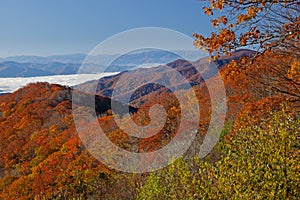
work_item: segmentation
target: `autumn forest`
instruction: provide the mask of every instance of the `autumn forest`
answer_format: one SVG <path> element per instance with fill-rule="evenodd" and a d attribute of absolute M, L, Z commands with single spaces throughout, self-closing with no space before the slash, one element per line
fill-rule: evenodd
<path fill-rule="evenodd" d="M 214 31 L 209 35 L 193 34 L 194 46 L 209 53 L 209 57 L 202 58 L 193 63 L 180 59 L 174 60 L 166 65 L 176 70 L 190 82 L 200 107 L 198 129 L 193 143 L 182 156 L 161 169 L 142 173 L 130 173 L 112 168 L 94 157 L 78 135 L 78 130 L 74 122 L 74 100 L 73 96 L 74 88 L 44 82 L 32 83 L 12 93 L 0 95 L 0 199 L 6 200 L 19 199 L 151 199 L 300 199 L 300 26 L 300 2 L 296 0 L 203 0 L 203 12 L 210 18 Z M 169 89 L 156 84 L 147 85 L 134 92 L 130 100 L 130 105 L 114 102 L 120 108 L 129 109 L 130 113 L 129 118 L 139 125 L 146 125 L 151 122 L 149 114 L 151 107 L 158 103 L 164 107 L 167 117 L 162 129 L 157 134 L 142 138 L 134 137 L 123 131 L 118 125 L 111 107 L 111 94 L 122 73 L 99 79 L 97 83 L 94 107 L 79 103 L 76 107 L 83 115 L 94 108 L 97 118 L 97 122 L 104 131 L 108 139 L 120 148 L 136 153 L 152 152 L 163 148 L 175 138 L 179 128 L 188 132 L 195 121 L 191 120 L 181 124 L 182 112 L 186 105 L 181 105 L 175 95 Z M 207 66 L 202 67 L 203 73 L 210 75 L 205 81 L 193 66 L 209 59 L 216 65 L 225 87 L 226 97 L 226 112 L 225 121 L 219 140 L 212 150 L 204 157 L 199 157 L 198 152 L 208 130 L 213 110 L 210 92 L 206 81 L 216 81 L 216 73 Z M 137 71 L 124 71 L 132 78 L 122 85 L 130 87 Z M 90 97 L 89 85 L 82 85 L 88 92 L 77 95 L 80 100 Z M 92 137 L 94 133 L 82 130 L 81 136 Z M 180 87 L 178 83 L 170 79 L 170 84 L 175 87 Z M 150 156 L 146 163 L 138 163 L 149 165 L 154 161 Z M 152 79 L 157 80 L 164 79 L 162 73 Z M 221 92 L 222 88 L 215 86 L 214 92 Z M 163 65 L 154 69 L 163 72 Z M 152 113 L 154 117 L 159 117 L 160 113 Z M 116 157 L 115 152 L 111 152 L 111 158 Z M 185 94 L 184 87 L 178 94 Z M 147 73 L 150 69 L 142 69 Z"/>

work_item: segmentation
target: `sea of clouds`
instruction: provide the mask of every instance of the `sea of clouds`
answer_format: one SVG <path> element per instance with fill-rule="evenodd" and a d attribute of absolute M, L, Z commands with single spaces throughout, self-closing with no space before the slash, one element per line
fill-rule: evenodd
<path fill-rule="evenodd" d="M 69 86 L 74 86 L 88 81 L 100 79 L 101 77 L 113 75 L 118 73 L 112 73 L 91 74 L 83 74 L 63 75 L 48 76 L 30 77 L 26 77 L 6 78 L 0 78 L 0 93 L 10 93 L 15 91 L 20 88 L 25 86 L 30 83 L 41 82 L 48 82 L 48 83 L 64 85 Z"/>

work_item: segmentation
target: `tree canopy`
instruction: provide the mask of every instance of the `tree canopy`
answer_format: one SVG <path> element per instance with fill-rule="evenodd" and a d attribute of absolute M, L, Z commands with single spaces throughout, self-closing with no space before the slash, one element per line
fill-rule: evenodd
<path fill-rule="evenodd" d="M 211 21 L 213 26 L 217 28 L 217 32 L 212 32 L 210 36 L 206 37 L 200 34 L 194 33 L 195 42 L 194 43 L 196 47 L 200 48 L 204 47 L 209 53 L 213 54 L 216 58 L 223 54 L 241 47 L 247 47 L 251 46 L 261 52 L 269 51 L 275 48 L 295 53 L 299 56 L 300 20 L 300 2 L 296 0 L 210 0 L 208 5 L 202 8 L 207 15 L 214 17 Z"/>

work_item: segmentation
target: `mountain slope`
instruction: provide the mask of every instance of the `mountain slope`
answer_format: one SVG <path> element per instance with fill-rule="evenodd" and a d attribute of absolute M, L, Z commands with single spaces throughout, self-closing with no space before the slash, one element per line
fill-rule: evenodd
<path fill-rule="evenodd" d="M 81 142 L 77 134 L 72 115 L 72 88 L 46 83 L 38 83 L 36 84 L 31 84 L 11 94 L 0 96 L 0 196 L 1 199 L 21 199 L 48 198 L 46 199 L 67 197 L 71 195 L 82 194 L 83 189 L 88 194 L 93 195 L 98 198 L 103 197 L 103 191 L 109 191 L 115 187 L 110 183 L 112 178 L 108 175 L 114 173 L 90 155 Z M 113 131 L 115 130 L 111 116 L 107 116 L 106 112 L 110 109 L 111 103 L 109 98 L 97 96 L 95 99 L 96 112 L 102 116 L 99 123 L 103 129 Z M 88 193 L 88 187 L 96 182 L 99 188 Z M 90 110 L 84 105 L 77 105 L 83 110 Z M 83 94 L 79 98 L 85 99 L 89 94 Z M 82 186 L 80 182 L 88 185 L 79 190 Z M 130 110 L 135 112 L 134 107 Z M 119 107 L 124 106 L 119 103 Z M 114 192 L 108 192 L 110 195 Z M 114 137 L 113 133 L 110 137 Z"/>
<path fill-rule="evenodd" d="M 138 100 L 151 93 L 160 90 L 167 91 L 168 89 L 161 86 L 157 84 L 147 84 L 140 87 L 139 89 L 135 90 L 132 87 L 132 85 L 136 85 L 151 76 L 151 82 L 161 82 L 166 84 L 166 87 L 179 89 L 183 89 L 188 86 L 182 81 L 177 81 L 179 80 L 177 76 L 168 71 L 168 67 L 177 71 L 189 82 L 190 86 L 198 85 L 202 83 L 204 79 L 208 79 L 212 77 L 217 73 L 216 68 L 210 67 L 211 63 L 207 62 L 207 58 L 203 58 L 196 61 L 191 62 L 180 59 L 176 60 L 165 65 L 161 65 L 157 67 L 137 69 L 123 72 L 113 76 L 101 78 L 96 86 L 95 93 L 104 96 L 112 97 L 111 96 L 115 88 L 117 83 L 122 76 L 126 76 L 126 80 L 122 79 L 121 87 L 120 88 L 124 93 L 123 97 L 128 94 L 132 94 L 131 99 L 132 103 Z M 226 56 L 222 57 L 218 60 L 214 61 L 214 63 L 218 69 L 227 64 L 232 60 L 237 60 L 245 56 L 252 56 L 254 52 L 250 50 L 239 50 L 234 53 L 230 56 Z M 117 97 L 122 99 L 122 94 Z"/>

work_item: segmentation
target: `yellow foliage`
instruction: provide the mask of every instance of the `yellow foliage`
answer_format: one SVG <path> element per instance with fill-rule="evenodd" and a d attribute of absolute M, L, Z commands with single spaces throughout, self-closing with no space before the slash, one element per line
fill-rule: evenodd
<path fill-rule="evenodd" d="M 292 79 L 295 78 L 299 79 L 300 77 L 300 61 L 299 63 L 296 59 L 292 64 L 288 72 L 288 78 Z"/>

